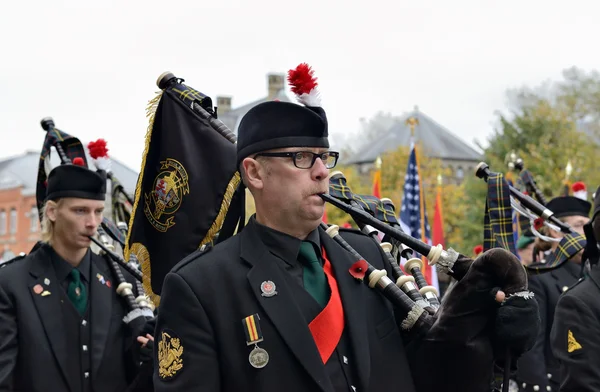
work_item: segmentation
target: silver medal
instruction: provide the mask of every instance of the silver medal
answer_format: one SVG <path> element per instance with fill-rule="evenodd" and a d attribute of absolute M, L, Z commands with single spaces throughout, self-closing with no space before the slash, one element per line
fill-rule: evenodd
<path fill-rule="evenodd" d="M 256 346 L 251 352 L 249 356 L 249 361 L 251 365 L 255 368 L 259 369 L 264 367 L 268 364 L 269 360 L 269 355 L 266 350 Z"/>

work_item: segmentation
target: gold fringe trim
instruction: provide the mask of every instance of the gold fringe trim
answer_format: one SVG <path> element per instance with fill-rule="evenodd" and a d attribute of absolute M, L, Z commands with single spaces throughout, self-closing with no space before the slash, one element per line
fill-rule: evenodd
<path fill-rule="evenodd" d="M 149 101 L 146 110 L 146 117 L 149 118 L 149 122 L 145 139 L 145 145 L 142 158 L 141 168 L 135 193 L 134 204 L 132 208 L 132 213 L 130 218 L 124 252 L 125 260 L 128 261 L 132 250 L 129 247 L 131 231 L 140 198 L 141 198 L 144 169 L 146 165 L 146 158 L 150 147 L 150 143 L 156 112 L 163 93 L 161 89 L 154 98 Z M 151 280 L 151 269 L 149 256 L 146 250 L 147 258 L 139 259 L 142 269 L 143 280 L 142 284 L 146 294 L 150 297 L 156 307 L 159 307 L 160 297 L 152 291 Z"/>
<path fill-rule="evenodd" d="M 241 176 L 237 170 L 234 175 L 228 184 L 219 212 L 215 220 L 208 231 L 207 234 L 200 244 L 199 247 L 213 240 L 214 237 L 221 228 L 228 210 L 233 196 L 241 180 Z"/>
<path fill-rule="evenodd" d="M 142 283 L 144 290 L 146 294 L 156 307 L 158 307 L 160 303 L 160 296 L 152 292 L 150 281 L 151 271 L 151 266 L 149 253 L 147 249 L 143 244 L 139 243 L 134 243 L 131 248 L 131 252 L 137 257 L 141 265 L 142 269 L 142 274 L 144 278 Z"/>

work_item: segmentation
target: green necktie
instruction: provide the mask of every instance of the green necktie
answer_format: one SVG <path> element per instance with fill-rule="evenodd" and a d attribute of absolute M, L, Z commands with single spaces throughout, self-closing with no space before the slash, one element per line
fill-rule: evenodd
<path fill-rule="evenodd" d="M 81 280 L 80 272 L 77 268 L 73 268 L 70 273 L 71 281 L 68 286 L 67 294 L 69 298 L 81 316 L 84 314 L 87 306 L 87 295 L 85 287 Z"/>
<path fill-rule="evenodd" d="M 313 246 L 310 242 L 305 241 L 301 243 L 299 254 L 299 259 L 304 263 L 303 274 L 303 279 L 304 287 L 322 307 L 325 307 L 329 299 L 328 286 L 325 273 Z"/>

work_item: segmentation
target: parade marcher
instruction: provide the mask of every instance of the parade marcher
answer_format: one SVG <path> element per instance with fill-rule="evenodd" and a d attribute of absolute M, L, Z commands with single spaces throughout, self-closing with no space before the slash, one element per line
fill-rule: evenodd
<path fill-rule="evenodd" d="M 274 101 L 262 103 L 252 108 L 241 121 L 238 132 L 237 159 L 243 182 L 253 195 L 256 211 L 241 232 L 204 252 L 197 251 L 179 263 L 165 278 L 155 334 L 155 362 L 154 387 L 157 392 L 194 390 L 219 391 L 383 391 L 391 388 L 405 392 L 415 391 L 407 349 L 389 302 L 348 273 L 348 269 L 356 260 L 320 228 L 325 206 L 319 194 L 328 192 L 328 173 L 337 163 L 338 153 L 330 151 L 325 113 L 319 105 L 301 105 Z M 382 249 L 370 238 L 355 230 L 344 230 L 345 240 L 376 268 L 384 270 Z M 447 390 L 460 390 L 460 385 L 450 385 Z"/>
<path fill-rule="evenodd" d="M 518 239 L 516 246 L 518 254 L 523 265 L 528 265 L 532 263 L 534 259 L 535 238 L 531 232 L 527 231 L 521 235 Z"/>
<path fill-rule="evenodd" d="M 110 268 L 107 260 L 91 251 L 89 237 L 94 235 L 102 219 L 106 189 L 106 177 L 104 171 L 93 171 L 79 164 L 64 164 L 53 169 L 48 176 L 46 197 L 42 217 L 42 244 L 25 257 L 0 270 L 0 391 L 84 391 L 107 392 L 124 391 L 136 376 L 139 359 L 132 354 L 138 333 L 129 329 L 122 319 L 128 311 L 122 298 L 116 291 L 116 278 Z M 135 278 L 122 270 L 127 281 L 133 283 Z"/>
<path fill-rule="evenodd" d="M 560 392 L 593 392 L 600 391 L 600 268 L 598 261 L 598 240 L 600 232 L 600 186 L 595 194 L 595 206 L 594 213 L 591 223 L 593 227 L 586 238 L 591 254 L 589 258 L 590 268 L 582 279 L 561 296 L 557 304 L 554 318 L 554 322 L 550 336 L 553 354 L 560 364 L 561 383 Z"/>
<path fill-rule="evenodd" d="M 560 374 L 557 361 L 552 352 L 550 338 L 556 305 L 560 296 L 580 278 L 582 251 L 575 255 L 561 267 L 546 273 L 529 276 L 529 289 L 534 293 L 539 305 L 541 324 L 538 336 L 534 347 L 523 355 L 518 362 L 518 369 L 517 378 L 521 391 L 557 391 L 560 384 Z M 589 215 L 591 208 L 591 203 L 572 196 L 563 196 L 552 199 L 546 206 L 558 218 L 569 225 L 575 231 L 583 235 L 583 227 L 589 220 Z M 550 229 L 549 236 L 556 238 L 562 238 L 562 233 Z M 559 242 L 552 242 L 551 247 L 553 251 Z"/>

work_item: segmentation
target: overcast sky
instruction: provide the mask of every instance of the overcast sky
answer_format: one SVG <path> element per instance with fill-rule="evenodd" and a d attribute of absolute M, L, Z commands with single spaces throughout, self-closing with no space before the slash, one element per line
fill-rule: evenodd
<path fill-rule="evenodd" d="M 516 0 L 393 1 L 312 1 L 294 2 L 263 0 L 243 1 L 218 0 L 214 1 L 6 1 L 0 13 L 0 158 L 42 148 L 43 135 L 39 120 L 52 115 L 57 127 L 80 138 L 84 143 L 102 137 L 107 139 L 111 155 L 139 172 L 147 122 L 145 115 L 146 102 L 155 96 L 157 76 L 168 70 L 185 79 L 187 84 L 211 96 L 231 95 L 234 108 L 265 96 L 267 72 L 284 72 L 305 61 L 315 68 L 334 140 L 339 142 L 357 131 L 360 117 L 370 117 L 380 110 L 400 115 L 416 106 L 471 145 L 474 138 L 484 141 L 494 127 L 495 111 L 507 109 L 505 90 L 525 85 L 535 86 L 548 79 L 560 79 L 562 70 L 575 65 L 585 70 L 600 69 L 599 30 L 600 1 Z"/>

